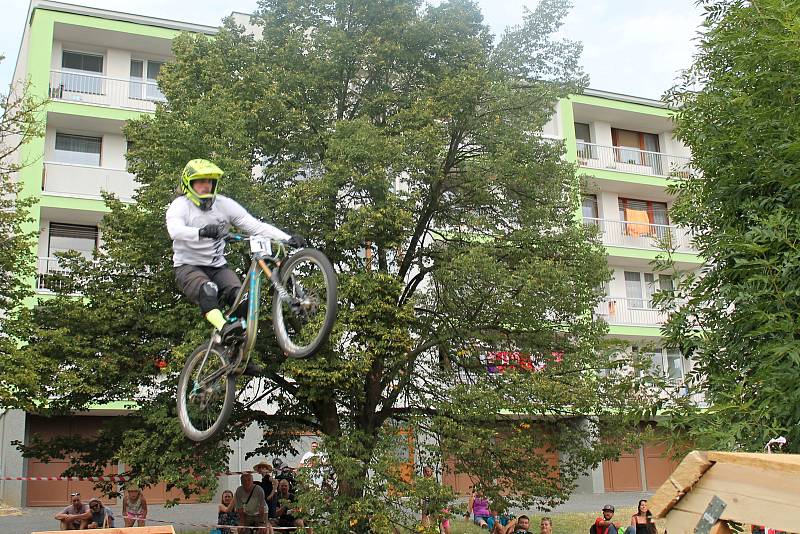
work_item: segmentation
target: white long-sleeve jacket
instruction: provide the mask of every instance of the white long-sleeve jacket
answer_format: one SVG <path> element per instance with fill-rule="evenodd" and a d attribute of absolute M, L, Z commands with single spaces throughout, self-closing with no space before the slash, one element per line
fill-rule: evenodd
<path fill-rule="evenodd" d="M 217 267 L 225 265 L 225 241 L 221 239 L 199 238 L 199 229 L 206 225 L 223 223 L 233 226 L 250 235 L 258 235 L 286 241 L 290 236 L 272 225 L 259 221 L 247 212 L 240 204 L 225 196 L 218 194 L 210 210 L 203 211 L 184 195 L 174 199 L 166 213 L 166 223 L 169 234 L 173 241 L 173 266 L 190 265 Z"/>

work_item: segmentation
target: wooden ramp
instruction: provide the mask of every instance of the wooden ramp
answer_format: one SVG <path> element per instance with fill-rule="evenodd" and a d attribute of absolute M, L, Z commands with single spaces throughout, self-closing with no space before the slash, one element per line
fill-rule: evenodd
<path fill-rule="evenodd" d="M 124 527 L 100 529 L 94 529 L 87 531 L 96 534 L 175 534 L 174 528 L 170 525 L 164 525 L 160 526 L 130 527 Z M 42 531 L 32 532 L 32 534 L 63 534 L 64 531 L 59 530 L 57 531 Z"/>
<path fill-rule="evenodd" d="M 714 495 L 726 503 L 717 524 L 710 530 L 710 534 L 720 534 L 730 532 L 727 521 L 733 521 L 753 525 L 764 525 L 769 528 L 790 532 L 800 532 L 800 455 L 694 451 L 689 453 L 649 501 L 650 508 L 656 518 L 665 518 L 665 529 L 670 534 L 693 534 Z"/>

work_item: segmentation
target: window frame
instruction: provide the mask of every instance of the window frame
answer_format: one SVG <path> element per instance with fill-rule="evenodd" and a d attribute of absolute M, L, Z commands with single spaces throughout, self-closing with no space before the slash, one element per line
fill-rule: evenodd
<path fill-rule="evenodd" d="M 54 158 L 53 163 L 60 163 L 70 165 L 82 165 L 90 167 L 102 167 L 103 137 L 102 135 L 96 136 L 63 132 L 56 131 L 55 135 L 53 153 Z M 75 138 L 98 140 L 99 151 L 97 153 L 97 163 L 98 164 L 59 160 L 57 156 L 59 152 L 69 152 L 83 154 L 94 154 L 94 152 L 82 152 L 66 150 L 61 150 L 57 148 L 59 135 L 63 138 L 65 136 Z"/>
<path fill-rule="evenodd" d="M 140 57 L 131 57 L 130 62 L 130 72 L 132 71 L 134 62 L 141 63 L 142 73 L 141 78 L 129 73 L 129 97 L 135 100 L 142 100 L 156 102 L 166 101 L 166 97 L 161 92 L 156 82 L 157 78 L 149 78 L 148 75 L 150 64 L 160 64 L 159 71 L 167 61 Z M 154 87 L 158 94 L 154 96 L 149 94 L 149 88 Z"/>

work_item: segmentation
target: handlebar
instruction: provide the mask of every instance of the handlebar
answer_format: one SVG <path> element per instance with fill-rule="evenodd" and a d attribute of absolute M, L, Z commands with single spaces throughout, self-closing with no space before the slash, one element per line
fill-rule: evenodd
<path fill-rule="evenodd" d="M 230 243 L 237 242 L 245 240 L 249 236 L 246 236 L 241 234 L 231 233 L 227 233 L 223 239 L 224 239 L 226 243 Z"/>

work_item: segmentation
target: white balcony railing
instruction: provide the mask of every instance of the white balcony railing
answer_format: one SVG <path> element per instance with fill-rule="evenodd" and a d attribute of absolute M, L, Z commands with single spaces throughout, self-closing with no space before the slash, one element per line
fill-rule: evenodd
<path fill-rule="evenodd" d="M 59 267 L 59 262 L 58 258 L 52 257 L 39 257 L 37 267 L 37 290 L 50 292 L 51 291 L 55 291 L 61 288 L 61 284 L 57 280 L 53 280 L 50 275 L 62 275 L 66 273 L 65 270 Z"/>
<path fill-rule="evenodd" d="M 645 249 L 662 249 L 666 246 L 677 251 L 688 252 L 694 252 L 689 232 L 685 229 L 676 225 L 664 225 L 583 217 L 584 225 L 592 225 L 598 227 L 602 237 L 603 245 Z"/>
<path fill-rule="evenodd" d="M 641 299 L 608 296 L 603 298 L 595 310 L 595 315 L 611 325 L 659 326 L 665 323 L 669 314 L 656 308 L 650 298 L 639 298 Z"/>
<path fill-rule="evenodd" d="M 690 171 L 689 158 L 625 147 L 599 145 L 578 141 L 577 146 L 577 161 L 582 167 L 613 170 L 622 172 L 682 179 L 690 177 Z"/>
<path fill-rule="evenodd" d="M 142 79 L 122 78 L 117 78 L 76 71 L 55 69 L 50 72 L 49 95 L 52 100 L 59 100 L 151 112 L 155 110 L 156 103 L 166 100 L 156 83 Z"/>
<path fill-rule="evenodd" d="M 101 192 L 106 191 L 114 194 L 123 200 L 130 200 L 135 192 L 137 185 L 134 175 L 122 169 L 114 169 L 84 165 L 55 162 L 45 162 L 42 186 L 43 191 L 66 195 L 97 198 L 101 198 Z"/>

